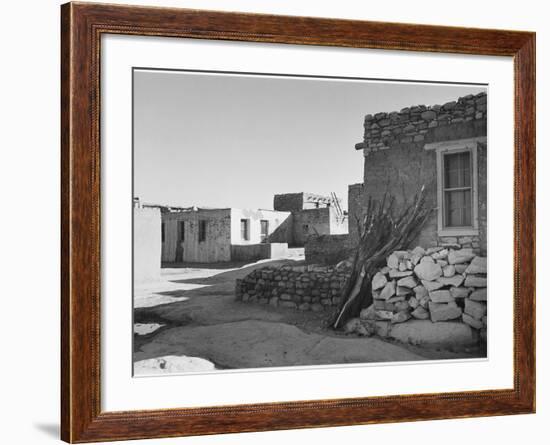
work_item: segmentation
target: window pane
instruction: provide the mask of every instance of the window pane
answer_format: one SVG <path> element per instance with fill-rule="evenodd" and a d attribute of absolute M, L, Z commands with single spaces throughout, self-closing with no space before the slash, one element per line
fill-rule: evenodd
<path fill-rule="evenodd" d="M 470 152 L 460 152 L 462 153 L 448 154 L 444 156 L 444 186 L 446 189 L 450 188 L 469 187 L 471 186 L 470 163 Z"/>
<path fill-rule="evenodd" d="M 472 226 L 471 215 L 471 189 L 466 190 L 450 191 L 445 191 L 445 225 L 449 227 Z"/>

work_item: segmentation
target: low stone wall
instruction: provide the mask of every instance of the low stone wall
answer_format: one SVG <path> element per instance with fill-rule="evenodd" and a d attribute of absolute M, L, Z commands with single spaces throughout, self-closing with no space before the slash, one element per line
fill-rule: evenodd
<path fill-rule="evenodd" d="M 305 256 L 306 262 L 313 264 L 336 264 L 339 262 L 344 260 L 350 256 L 352 249 L 350 238 L 348 234 L 342 234 L 340 235 L 328 235 L 312 236 L 308 238 L 305 244 Z"/>
<path fill-rule="evenodd" d="M 248 302 L 255 302 L 293 309 L 319 311 L 340 305 L 340 293 L 349 275 L 349 270 L 342 266 L 330 266 L 306 265 L 300 266 L 280 265 L 278 266 L 269 266 L 255 270 L 242 279 L 236 281 L 235 295 L 237 301 Z"/>
<path fill-rule="evenodd" d="M 362 311 L 359 319 L 351 320 L 346 327 L 348 331 L 356 331 L 365 335 L 375 333 L 381 330 L 380 321 L 393 325 L 413 319 L 422 320 L 430 320 L 434 323 L 452 321 L 458 321 L 466 324 L 478 332 L 482 339 L 486 340 L 487 318 L 487 267 L 486 258 L 477 256 L 473 248 L 434 247 L 426 250 L 418 247 L 410 251 L 396 251 L 387 258 L 387 264 L 372 279 L 373 304 Z M 441 335 L 445 336 L 445 330 L 441 330 Z"/>

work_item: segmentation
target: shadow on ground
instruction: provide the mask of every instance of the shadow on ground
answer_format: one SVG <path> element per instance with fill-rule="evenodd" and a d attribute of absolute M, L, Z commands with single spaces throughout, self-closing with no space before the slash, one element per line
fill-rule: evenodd
<path fill-rule="evenodd" d="M 252 264 L 227 263 L 210 265 L 188 264 L 184 267 L 168 268 L 163 269 L 163 281 L 157 290 L 148 287 L 138 300 L 148 303 L 134 309 L 134 319 L 136 323 L 158 323 L 161 327 L 153 332 L 134 336 L 134 362 L 156 359 L 166 367 L 166 361 L 175 358 L 202 358 L 214 364 L 217 369 L 227 369 L 384 362 L 399 362 L 464 357 L 447 351 L 427 351 L 374 337 L 368 338 L 352 337 L 327 329 L 333 314 L 328 312 L 305 312 L 259 304 L 242 303 L 235 300 L 234 294 L 235 280 L 243 277 L 257 268 L 289 261 L 264 261 Z M 173 298 L 177 300 L 166 302 L 163 298 Z"/>

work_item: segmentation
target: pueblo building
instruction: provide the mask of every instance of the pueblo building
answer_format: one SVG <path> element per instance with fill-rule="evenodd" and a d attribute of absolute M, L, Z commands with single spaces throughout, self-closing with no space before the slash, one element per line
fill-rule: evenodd
<path fill-rule="evenodd" d="M 418 105 L 387 113 L 383 112 L 364 117 L 364 139 L 354 147 L 364 154 L 364 183 L 349 185 L 350 241 L 353 245 L 358 238 L 357 226 L 354 221 L 362 218 L 368 197 L 381 198 L 386 191 L 396 197 L 397 205 L 402 205 L 424 186 L 427 193 L 427 204 L 435 210 L 414 244 L 426 247 L 451 244 L 473 249 L 482 255 L 486 255 L 487 237 L 487 93 L 466 96 L 445 104 L 428 106 Z"/>
<path fill-rule="evenodd" d="M 232 261 L 254 261 L 260 259 L 281 258 L 288 257 L 288 247 L 302 247 L 310 236 L 347 233 L 347 213 L 342 210 L 340 201 L 334 194 L 330 197 L 306 193 L 275 194 L 274 201 L 274 209 L 256 209 L 179 207 L 148 204 L 141 204 L 136 198 L 134 206 L 143 209 L 157 209 L 158 213 L 162 263 L 196 262 L 201 263 Z M 152 233 L 152 239 L 159 238 Z M 134 225 L 138 222 L 135 215 Z"/>

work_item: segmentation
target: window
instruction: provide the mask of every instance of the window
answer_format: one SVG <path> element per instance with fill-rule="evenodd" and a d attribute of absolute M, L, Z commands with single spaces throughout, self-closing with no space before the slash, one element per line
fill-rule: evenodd
<path fill-rule="evenodd" d="M 463 152 L 443 154 L 443 187 L 444 227 L 472 227 L 472 175 L 471 154 L 469 150 Z"/>
<path fill-rule="evenodd" d="M 164 243 L 165 241 L 165 224 L 163 221 L 161 224 L 161 242 Z"/>
<path fill-rule="evenodd" d="M 178 222 L 179 226 L 178 229 L 179 235 L 179 239 L 180 241 L 184 241 L 185 239 L 185 223 L 184 221 L 180 221 Z"/>
<path fill-rule="evenodd" d="M 478 137 L 474 138 L 429 143 L 424 146 L 425 150 L 435 152 L 437 171 L 437 204 L 438 212 L 437 216 L 438 236 L 475 236 L 479 234 L 478 225 L 478 213 L 479 209 L 478 198 L 478 144 L 486 145 L 486 137 Z"/>
<path fill-rule="evenodd" d="M 204 242 L 206 239 L 207 221 L 205 220 L 199 220 L 199 226 L 198 241 L 200 242 Z"/>
<path fill-rule="evenodd" d="M 269 221 L 267 220 L 261 220 L 260 222 L 261 230 L 260 235 L 261 243 L 263 243 L 267 242 L 267 238 L 269 234 Z"/>
<path fill-rule="evenodd" d="M 240 223 L 241 227 L 241 239 L 245 241 L 248 241 L 250 237 L 249 236 L 249 220 L 247 219 L 241 219 Z"/>

